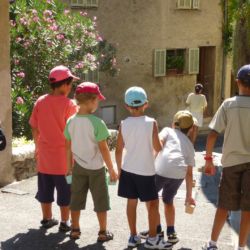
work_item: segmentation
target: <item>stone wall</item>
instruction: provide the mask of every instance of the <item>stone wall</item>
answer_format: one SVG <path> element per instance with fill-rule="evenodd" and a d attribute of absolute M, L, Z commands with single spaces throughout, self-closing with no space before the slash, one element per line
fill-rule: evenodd
<path fill-rule="evenodd" d="M 13 170 L 11 167 L 11 149 L 12 127 L 11 122 L 12 118 L 11 103 L 11 90 L 10 67 L 10 58 L 9 21 L 9 0 L 1 0 L 0 3 L 0 53 L 1 57 L 0 64 L 0 120 L 7 139 L 7 146 L 5 150 L 0 152 L 0 186 L 10 183 L 14 179 Z"/>

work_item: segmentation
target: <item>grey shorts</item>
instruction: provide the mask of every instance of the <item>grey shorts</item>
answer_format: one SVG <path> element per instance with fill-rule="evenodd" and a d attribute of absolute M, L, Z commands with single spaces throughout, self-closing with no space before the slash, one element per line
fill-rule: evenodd
<path fill-rule="evenodd" d="M 218 207 L 234 211 L 241 210 L 246 211 L 250 211 L 250 163 L 244 163 L 246 164 L 235 165 L 237 166 L 227 167 L 223 168 L 219 189 L 219 194 Z"/>
<path fill-rule="evenodd" d="M 163 189 L 162 197 L 165 204 L 172 204 L 175 196 L 184 179 L 176 179 L 164 177 L 157 175 L 156 174 L 156 179 L 155 179 L 157 191 L 158 192 Z"/>
<path fill-rule="evenodd" d="M 72 174 L 71 195 L 70 209 L 74 211 L 77 210 L 81 210 L 85 209 L 88 191 L 90 191 L 92 195 L 94 206 L 94 212 L 104 212 L 109 210 L 110 208 L 108 188 L 106 175 L 106 171 L 105 167 L 97 170 L 89 170 L 82 167 L 75 162 Z"/>

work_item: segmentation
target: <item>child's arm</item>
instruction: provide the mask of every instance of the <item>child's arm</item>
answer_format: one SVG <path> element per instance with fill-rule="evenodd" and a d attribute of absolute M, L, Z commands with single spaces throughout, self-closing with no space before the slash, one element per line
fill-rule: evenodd
<path fill-rule="evenodd" d="M 110 177 L 110 181 L 113 182 L 115 182 L 117 179 L 117 174 L 114 169 L 113 166 L 113 164 L 111 158 L 110 152 L 108 147 L 106 139 L 98 142 L 99 149 L 102 155 L 104 161 L 108 169 Z"/>
<path fill-rule="evenodd" d="M 214 147 L 215 144 L 218 136 L 218 133 L 216 131 L 212 130 L 209 134 L 207 138 L 206 148 L 206 152 L 205 161 L 206 159 L 205 166 L 205 173 L 208 175 L 214 175 L 215 173 L 215 168 L 213 162 L 212 154 Z"/>
<path fill-rule="evenodd" d="M 115 152 L 116 162 L 118 170 L 118 178 L 120 177 L 122 161 L 122 157 L 124 145 L 124 143 L 121 131 L 121 127 L 120 126 L 117 140 L 116 150 Z"/>
<path fill-rule="evenodd" d="M 156 152 L 156 154 L 160 151 L 162 150 L 162 142 L 161 142 L 158 134 L 159 134 L 157 122 L 155 120 L 153 128 L 153 147 Z"/>
<path fill-rule="evenodd" d="M 38 149 L 38 145 L 39 131 L 37 128 L 32 127 L 32 135 L 34 140 L 35 148 L 35 156 L 37 159 Z"/>
<path fill-rule="evenodd" d="M 73 160 L 71 148 L 71 142 L 70 140 L 66 140 L 66 151 L 67 167 L 67 175 L 71 175 L 72 174 L 73 164 Z"/>
<path fill-rule="evenodd" d="M 193 167 L 189 166 L 188 165 L 186 176 L 186 199 L 185 204 L 195 204 L 195 200 L 192 197 L 192 190 L 193 174 Z"/>

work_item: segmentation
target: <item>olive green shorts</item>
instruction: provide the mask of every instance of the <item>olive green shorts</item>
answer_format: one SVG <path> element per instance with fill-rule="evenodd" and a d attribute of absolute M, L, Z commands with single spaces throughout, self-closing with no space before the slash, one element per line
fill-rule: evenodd
<path fill-rule="evenodd" d="M 106 176 L 106 171 L 105 167 L 98 170 L 91 170 L 83 168 L 79 164 L 75 162 L 72 174 L 71 195 L 70 209 L 74 211 L 79 210 L 85 210 L 86 205 L 87 196 L 89 189 L 92 195 L 94 206 L 94 212 L 104 212 L 109 210 L 110 206 L 107 181 Z"/>
<path fill-rule="evenodd" d="M 246 164 L 235 165 L 237 166 L 227 167 L 223 168 L 223 170 L 219 190 L 219 196 L 218 207 L 234 211 L 240 210 L 245 211 L 250 211 L 250 163 L 244 163 Z"/>

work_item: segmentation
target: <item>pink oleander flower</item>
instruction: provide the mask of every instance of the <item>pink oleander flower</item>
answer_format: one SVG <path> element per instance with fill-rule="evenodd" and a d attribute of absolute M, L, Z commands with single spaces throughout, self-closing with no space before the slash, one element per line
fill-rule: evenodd
<path fill-rule="evenodd" d="M 38 20 L 40 20 L 38 16 L 34 16 L 36 17 L 32 17 L 34 18 L 32 20 L 36 23 L 40 21 Z"/>
<path fill-rule="evenodd" d="M 82 12 L 81 10 L 80 15 L 83 16 L 87 16 L 87 12 Z"/>
<path fill-rule="evenodd" d="M 22 38 L 21 37 L 17 37 L 16 40 L 17 44 L 18 43 L 22 41 Z"/>
<path fill-rule="evenodd" d="M 53 43 L 51 40 L 47 40 L 46 42 L 49 47 L 52 47 Z"/>
<path fill-rule="evenodd" d="M 23 17 L 19 19 L 20 23 L 24 25 L 27 25 L 28 23 L 26 19 L 26 18 Z"/>
<path fill-rule="evenodd" d="M 84 63 L 82 62 L 78 62 L 75 66 L 76 69 L 82 69 L 84 67 Z"/>
<path fill-rule="evenodd" d="M 116 58 L 114 58 L 111 60 L 112 66 L 116 66 L 117 64 Z"/>
<path fill-rule="evenodd" d="M 93 20 L 96 21 L 97 19 L 96 15 L 95 17 L 94 15 Z"/>
<path fill-rule="evenodd" d="M 18 76 L 16 77 L 23 78 L 25 77 L 25 73 L 23 72 L 18 72 L 17 75 Z"/>
<path fill-rule="evenodd" d="M 52 3 L 52 0 L 47 0 L 46 2 L 50 4 Z"/>
<path fill-rule="evenodd" d="M 14 59 L 14 63 L 15 65 L 19 65 L 20 61 L 18 59 Z"/>
<path fill-rule="evenodd" d="M 56 24 L 52 24 L 54 25 L 49 26 L 49 29 L 53 31 L 57 31 L 58 30 L 58 26 Z"/>
<path fill-rule="evenodd" d="M 13 27 L 17 26 L 16 25 L 15 21 L 11 20 L 10 21 L 10 25 Z"/>
<path fill-rule="evenodd" d="M 96 60 L 96 57 L 93 55 L 89 53 L 88 52 L 86 56 L 88 60 L 93 62 L 94 61 Z"/>
<path fill-rule="evenodd" d="M 38 14 L 37 10 L 33 9 L 32 8 L 32 13 L 33 15 L 37 15 Z"/>
<path fill-rule="evenodd" d="M 56 21 L 54 19 L 50 18 L 43 18 L 44 20 L 45 21 L 49 23 L 54 23 Z"/>
<path fill-rule="evenodd" d="M 20 105 L 24 104 L 24 102 L 23 98 L 19 96 L 18 98 L 17 96 L 16 103 L 16 104 Z"/>
<path fill-rule="evenodd" d="M 100 42 L 104 40 L 103 39 L 100 35 L 97 35 L 96 40 Z"/>
<path fill-rule="evenodd" d="M 31 44 L 30 41 L 25 41 L 23 45 L 25 49 L 26 48 L 27 49 L 30 45 Z"/>
<path fill-rule="evenodd" d="M 57 34 L 56 37 L 58 40 L 64 40 L 65 38 L 63 34 Z"/>
<path fill-rule="evenodd" d="M 45 10 L 43 13 L 44 16 L 52 16 L 53 13 L 51 13 L 53 12 L 49 10 Z"/>
<path fill-rule="evenodd" d="M 79 24 L 78 22 L 76 25 L 77 28 L 80 28 L 81 26 L 80 22 Z"/>
<path fill-rule="evenodd" d="M 66 10 L 68 9 L 64 10 L 64 14 L 67 15 L 70 13 L 70 10 Z"/>

